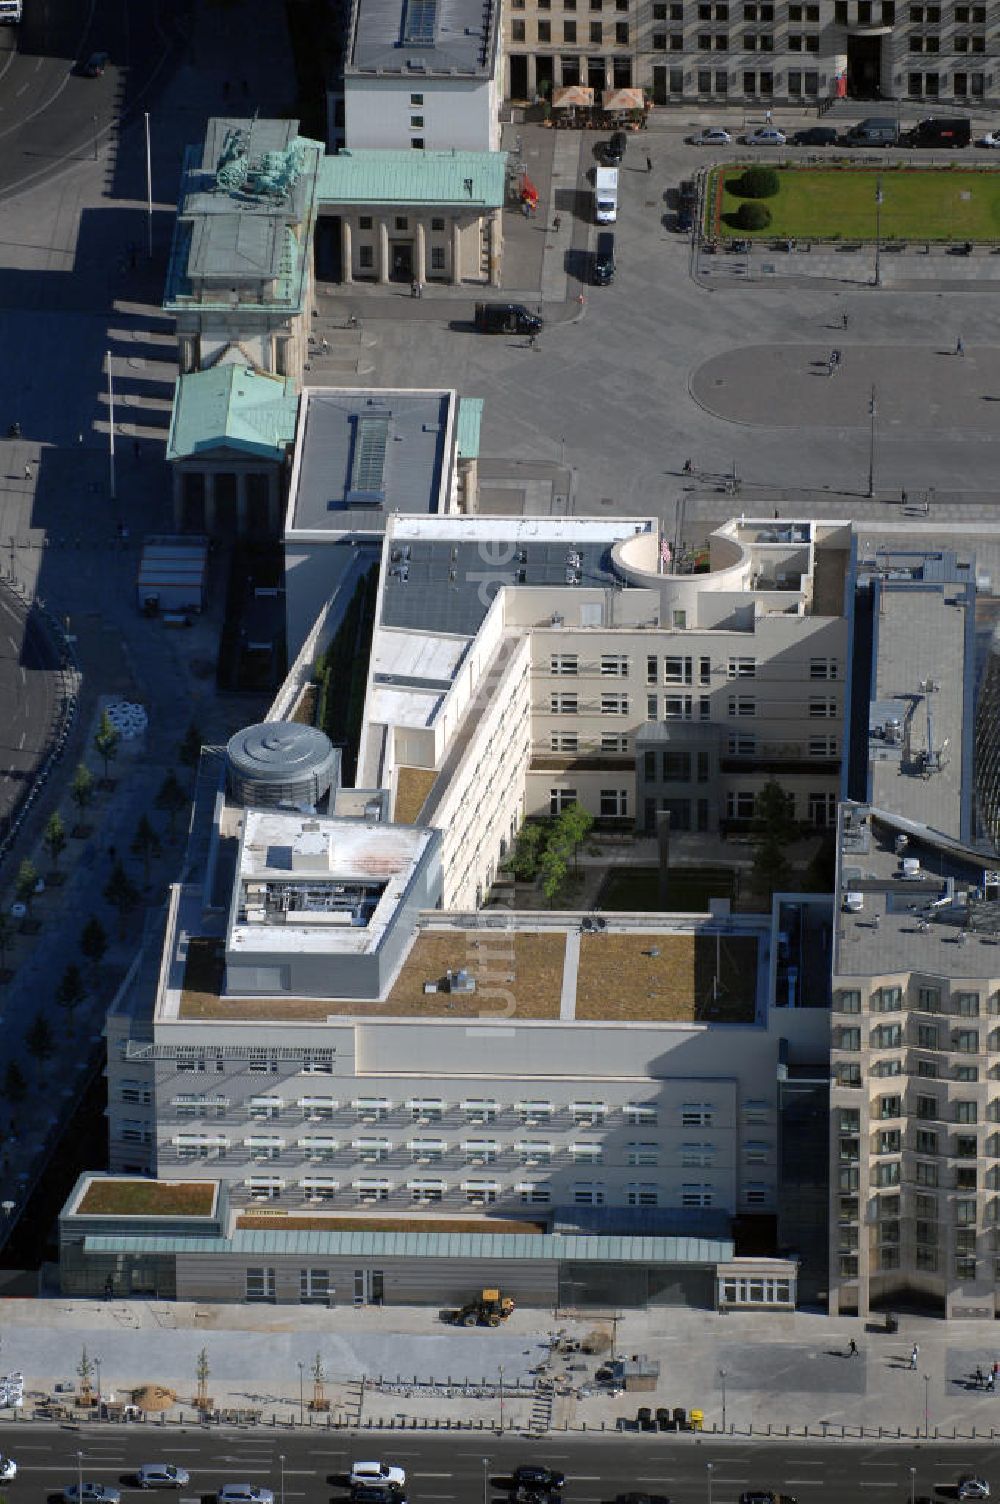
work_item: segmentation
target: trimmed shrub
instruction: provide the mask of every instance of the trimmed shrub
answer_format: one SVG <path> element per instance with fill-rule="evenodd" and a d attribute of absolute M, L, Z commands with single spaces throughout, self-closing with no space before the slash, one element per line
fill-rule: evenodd
<path fill-rule="evenodd" d="M 740 205 L 736 215 L 736 222 L 739 228 L 748 231 L 758 231 L 766 229 L 771 221 L 771 214 L 766 205 L 755 201 L 749 201 Z"/>
<path fill-rule="evenodd" d="M 734 187 L 739 196 L 750 199 L 761 199 L 775 196 L 779 190 L 780 181 L 777 171 L 772 167 L 762 164 L 755 164 L 746 169 Z"/>

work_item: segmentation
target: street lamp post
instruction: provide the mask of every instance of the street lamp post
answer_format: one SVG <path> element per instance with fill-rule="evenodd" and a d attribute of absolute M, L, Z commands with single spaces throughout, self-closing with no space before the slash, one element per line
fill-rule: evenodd
<path fill-rule="evenodd" d="M 98 118 L 97 114 L 92 114 L 93 140 L 93 157 L 96 162 L 98 159 Z"/>
<path fill-rule="evenodd" d="M 108 397 L 109 409 L 109 494 L 112 502 L 116 501 L 115 433 L 114 400 L 112 365 L 112 359 L 110 349 L 107 354 Z"/>
<path fill-rule="evenodd" d="M 304 1361 L 299 1360 L 297 1365 L 299 1370 L 300 1388 L 300 1426 L 304 1426 Z"/>
<path fill-rule="evenodd" d="M 924 1422 L 925 1439 L 929 1440 L 929 1394 L 930 1378 L 929 1374 L 924 1374 L 925 1395 Z"/>
<path fill-rule="evenodd" d="M 883 202 L 882 181 L 880 177 L 876 181 L 875 198 L 876 225 L 875 262 L 875 287 L 881 287 L 881 242 L 880 225 L 881 207 Z"/>
<path fill-rule="evenodd" d="M 868 487 L 867 494 L 869 498 L 874 498 L 875 492 L 875 460 L 876 438 L 877 408 L 877 394 L 876 387 L 872 385 L 870 395 L 870 439 L 868 477 Z"/>
<path fill-rule="evenodd" d="M 707 1504 L 712 1504 L 713 1463 L 709 1461 L 706 1465 L 707 1487 Z"/>
<path fill-rule="evenodd" d="M 909 1470 L 910 1476 L 910 1504 L 915 1504 L 915 1481 L 916 1469 L 914 1466 L 910 1466 Z"/>
<path fill-rule="evenodd" d="M 483 1504 L 489 1504 L 490 1495 L 489 1491 L 490 1483 L 490 1478 L 489 1474 L 493 1459 L 488 1456 L 482 1457 L 483 1475 Z"/>
<path fill-rule="evenodd" d="M 82 1504 L 83 1494 L 83 1452 L 79 1449 L 76 1454 L 77 1458 L 78 1504 Z"/>
<path fill-rule="evenodd" d="M 153 250 L 153 221 L 152 198 L 151 163 L 150 122 L 149 112 L 145 112 L 144 116 L 145 132 L 147 201 L 148 257 L 152 260 Z"/>
<path fill-rule="evenodd" d="M 96 1356 L 94 1360 L 95 1364 L 97 1379 L 97 1392 L 98 1412 L 100 1416 L 100 1407 L 102 1394 L 101 1379 L 101 1370 L 102 1360 L 100 1356 Z"/>
<path fill-rule="evenodd" d="M 719 1377 L 721 1382 L 722 1398 L 722 1426 L 723 1434 L 726 1434 L 727 1424 L 727 1398 L 726 1383 L 727 1373 L 724 1368 L 720 1368 L 719 1373 Z"/>
<path fill-rule="evenodd" d="M 499 1366 L 498 1372 L 499 1378 L 499 1431 L 502 1438 L 504 1429 L 504 1398 L 503 1375 L 503 1367 Z"/>
<path fill-rule="evenodd" d="M 279 1457 L 280 1477 L 279 1492 L 279 1504 L 285 1504 L 285 1455 L 281 1454 Z"/>

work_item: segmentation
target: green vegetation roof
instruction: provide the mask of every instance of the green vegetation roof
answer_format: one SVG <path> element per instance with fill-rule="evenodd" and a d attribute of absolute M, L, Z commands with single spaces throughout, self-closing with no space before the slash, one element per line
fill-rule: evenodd
<path fill-rule="evenodd" d="M 76 1209 L 76 1216 L 134 1216 L 143 1218 L 165 1216 L 212 1216 L 217 1186 L 215 1182 L 172 1182 L 138 1178 L 98 1178 L 90 1181 Z"/>
<path fill-rule="evenodd" d="M 443 205 L 473 208 L 499 208 L 505 201 L 506 152 L 436 151 L 356 149 L 325 157 L 320 165 L 317 198 L 324 204 L 366 204 Z"/>
<path fill-rule="evenodd" d="M 229 447 L 248 455 L 280 462 L 294 437 L 298 406 L 293 380 L 264 373 L 242 363 L 222 363 L 210 369 L 180 376 L 176 384 L 166 456 L 169 461 L 190 457 L 203 451 Z"/>

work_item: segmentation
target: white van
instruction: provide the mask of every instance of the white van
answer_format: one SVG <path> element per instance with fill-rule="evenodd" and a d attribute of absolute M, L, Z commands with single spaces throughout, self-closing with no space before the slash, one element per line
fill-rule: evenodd
<path fill-rule="evenodd" d="M 615 223 L 617 216 L 619 172 L 617 168 L 609 167 L 597 167 L 595 178 L 595 221 L 599 224 Z"/>

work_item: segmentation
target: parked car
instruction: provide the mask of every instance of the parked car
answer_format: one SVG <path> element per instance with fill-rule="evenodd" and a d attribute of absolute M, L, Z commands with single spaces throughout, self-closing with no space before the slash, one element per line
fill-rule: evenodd
<path fill-rule="evenodd" d="M 592 257 L 591 278 L 593 285 L 606 286 L 613 281 L 616 269 L 615 246 L 615 237 L 612 231 L 601 231 L 597 236 L 596 247 Z"/>
<path fill-rule="evenodd" d="M 351 1464 L 350 1483 L 352 1489 L 385 1486 L 401 1488 L 406 1484 L 406 1471 L 399 1466 L 378 1461 L 358 1461 Z"/>
<path fill-rule="evenodd" d="M 11 1458 L 0 1455 L 0 1482 L 10 1482 L 17 1478 L 17 1463 Z"/>
<path fill-rule="evenodd" d="M 678 200 L 681 205 L 693 206 L 697 201 L 697 186 L 694 180 L 682 180 L 679 186 L 678 193 Z"/>
<path fill-rule="evenodd" d="M 141 1465 L 136 1472 L 136 1481 L 139 1487 L 146 1489 L 153 1488 L 179 1488 L 187 1486 L 190 1480 L 189 1473 L 183 1468 L 167 1463 L 151 1463 Z"/>
<path fill-rule="evenodd" d="M 612 1504 L 672 1504 L 668 1496 L 635 1492 L 617 1494 Z"/>
<path fill-rule="evenodd" d="M 521 1465 L 514 1469 L 511 1476 L 513 1491 L 524 1489 L 537 1493 L 552 1493 L 562 1489 L 565 1482 L 565 1476 L 563 1472 L 539 1464 Z"/>
<path fill-rule="evenodd" d="M 359 1485 L 351 1488 L 351 1496 L 352 1504 L 407 1504 L 407 1498 L 404 1490 L 401 1486 L 393 1484 L 371 1484 L 363 1486 Z"/>
<path fill-rule="evenodd" d="M 694 145 L 732 145 L 733 137 L 728 131 L 720 127 L 706 127 L 699 132 L 687 138 L 688 143 Z"/>
<path fill-rule="evenodd" d="M 120 1504 L 121 1494 L 117 1488 L 86 1480 L 82 1485 L 82 1489 L 75 1483 L 62 1490 L 63 1504 Z"/>
<path fill-rule="evenodd" d="M 83 77 L 96 78 L 102 76 L 110 60 L 109 53 L 105 51 L 98 51 L 91 54 L 81 66 L 80 71 Z"/>
<path fill-rule="evenodd" d="M 798 1504 L 792 1496 L 769 1490 L 750 1490 L 743 1492 L 740 1496 L 740 1504 Z"/>
<path fill-rule="evenodd" d="M 766 126 L 757 129 L 747 134 L 742 138 L 744 143 L 751 146 L 780 146 L 786 144 L 787 139 L 784 133 L 772 126 Z"/>
<path fill-rule="evenodd" d="M 839 139 L 837 130 L 833 127 L 816 126 L 795 132 L 791 139 L 793 145 L 808 146 L 827 146 L 836 145 Z"/>
<path fill-rule="evenodd" d="M 489 334 L 513 333 L 530 335 L 539 333 L 543 327 L 543 319 L 521 304 L 477 303 L 475 307 L 475 326 L 481 332 Z"/>
<path fill-rule="evenodd" d="M 979 147 L 996 149 L 1000 147 L 1000 131 L 988 131 L 974 143 Z"/>
<path fill-rule="evenodd" d="M 272 1490 L 248 1482 L 224 1484 L 217 1492 L 217 1504 L 274 1504 L 274 1495 Z"/>
<path fill-rule="evenodd" d="M 966 1474 L 959 1478 L 957 1488 L 957 1499 L 962 1500 L 981 1500 L 990 1498 L 990 1485 L 988 1481 L 978 1475 Z"/>
<path fill-rule="evenodd" d="M 627 146 L 627 138 L 624 132 L 617 131 L 612 134 L 610 140 L 601 147 L 601 158 L 605 166 L 619 166 L 623 161 Z"/>
<path fill-rule="evenodd" d="M 693 223 L 693 214 L 692 209 L 689 205 L 683 204 L 677 210 L 675 222 L 675 227 L 678 233 L 686 233 L 690 231 Z"/>

